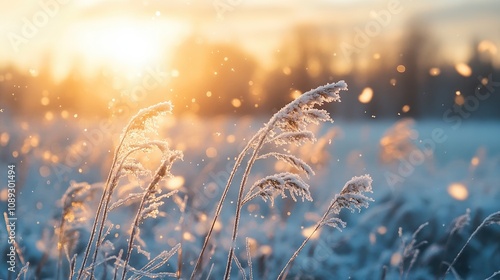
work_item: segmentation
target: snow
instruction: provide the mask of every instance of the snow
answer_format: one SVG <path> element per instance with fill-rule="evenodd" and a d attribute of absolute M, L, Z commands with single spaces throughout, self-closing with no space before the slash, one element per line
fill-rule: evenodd
<path fill-rule="evenodd" d="M 333 198 L 352 177 L 367 174 L 373 179 L 371 197 L 375 200 L 359 212 L 342 211 L 339 216 L 347 224 L 342 232 L 323 226 L 319 235 L 314 236 L 292 265 L 288 277 L 324 279 L 378 279 L 386 266 L 386 279 L 400 279 L 400 259 L 404 257 L 402 242 L 427 242 L 418 247 L 419 252 L 408 272 L 413 255 L 404 260 L 404 273 L 411 279 L 432 279 L 442 275 L 447 268 L 442 262 L 451 262 L 469 237 L 487 216 L 499 211 L 500 191 L 500 127 L 497 122 L 464 122 L 456 128 L 439 120 L 410 122 L 403 120 L 399 123 L 377 120 L 355 123 L 336 118 L 335 124 L 327 123 L 317 128 L 311 127 L 319 141 L 301 146 L 283 146 L 315 171 L 310 179 L 304 179 L 313 201 L 295 202 L 290 198 L 276 199 L 273 206 L 257 198 L 247 202 L 243 210 L 236 252 L 242 267 L 250 275 L 246 254 L 252 255 L 252 272 L 255 279 L 275 278 L 304 238 L 302 231 L 317 223 Z M 112 143 L 117 140 L 122 124 L 114 124 L 115 130 L 92 143 L 77 121 L 63 130 L 61 121 L 46 123 L 28 120 L 29 128 L 24 130 L 17 119 L 0 123 L 1 131 L 9 134 L 9 140 L 0 151 L 0 174 L 7 174 L 7 164 L 16 163 L 18 190 L 16 234 L 24 259 L 31 264 L 27 274 L 32 278 L 40 264 L 40 279 L 53 279 L 57 270 L 58 255 L 56 231 L 60 223 L 63 207 L 63 195 L 68 188 L 86 187 L 96 192 L 87 202 L 89 206 L 78 213 L 79 226 L 70 225 L 77 233 L 72 253 L 82 254 L 88 240 L 94 207 L 110 164 L 109 150 L 113 150 Z M 215 207 L 235 157 L 245 144 L 243 138 L 249 139 L 265 120 L 257 118 L 232 119 L 226 118 L 213 119 L 183 118 L 159 126 L 158 135 L 169 143 L 169 148 L 183 150 L 185 161 L 173 163 L 171 173 L 184 179 L 176 194 L 159 205 L 157 219 L 146 219 L 141 227 L 140 242 L 141 249 L 150 253 L 151 258 L 182 244 L 182 278 L 189 277 Z M 500 227 L 494 214 L 489 225 L 479 230 L 453 267 L 463 279 L 484 279 L 495 273 L 500 266 Z M 219 279 L 223 273 L 231 229 L 228 225 L 233 215 L 231 201 L 236 201 L 236 189 L 230 191 L 214 239 L 217 245 L 204 267 L 205 275 L 210 269 L 212 278 Z M 108 249 L 113 254 L 126 247 L 132 218 L 137 207 L 133 205 L 109 213 L 113 224 L 108 235 L 115 248 Z M 295 171 L 288 164 L 280 165 L 271 160 L 258 160 L 249 179 L 251 184 L 269 175 Z M 88 141 L 91 147 L 72 158 L 66 153 L 83 139 Z M 178 251 L 174 250 L 168 264 L 161 271 L 172 274 L 178 267 Z M 132 180 L 117 187 L 116 200 L 132 193 L 124 190 L 135 185 Z M 136 253 L 130 261 L 138 269 L 148 264 L 147 258 Z M 465 196 L 460 201 L 453 193 L 452 183 L 465 186 Z M 5 227 L 1 227 L 0 252 L 8 252 Z M 470 221 L 455 229 L 457 218 L 463 216 L 469 208 Z M 22 151 L 22 146 L 31 136 L 39 139 L 37 145 Z M 310 134 L 302 135 L 291 133 L 281 137 L 297 137 L 297 141 L 311 138 Z M 206 159 L 205 149 L 212 146 L 217 152 L 215 157 Z M 5 190 L 2 186 L 0 208 L 7 209 Z M 44 157 L 46 150 L 59 157 L 56 163 Z M 384 156 L 395 149 L 402 153 L 400 158 Z M 251 240 L 250 252 L 246 252 L 246 236 Z M 7 269 L 1 269 L 0 278 L 7 279 Z M 97 124 L 85 126 L 90 131 L 100 128 Z M 165 193 L 169 191 L 167 181 L 161 185 Z M 231 273 L 235 277 L 240 273 L 236 265 Z M 79 185 L 70 181 L 86 182 L 91 185 Z M 186 210 L 175 201 L 185 201 Z M 14 150 L 20 154 L 16 159 L 11 156 Z M 63 256 L 63 261 L 67 273 L 67 259 Z M 17 272 L 23 266 L 18 259 Z M 1 258 L 5 268 L 6 253 Z M 427 222 L 417 235 L 412 235 Z M 453 279 L 451 272 L 446 279 Z"/>

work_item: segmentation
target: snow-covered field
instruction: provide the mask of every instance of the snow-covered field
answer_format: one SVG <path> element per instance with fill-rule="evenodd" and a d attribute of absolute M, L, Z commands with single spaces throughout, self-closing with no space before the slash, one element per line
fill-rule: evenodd
<path fill-rule="evenodd" d="M 318 138 L 317 143 L 286 147 L 313 167 L 317 173 L 308 180 L 314 202 L 277 198 L 274 206 L 257 198 L 244 206 L 235 254 L 248 278 L 251 272 L 254 279 L 274 279 L 323 214 L 331 200 L 351 177 L 366 174 L 373 178 L 374 202 L 360 213 L 343 210 L 340 216 L 348 225 L 342 232 L 325 226 L 308 244 L 295 261 L 288 275 L 289 279 L 381 279 L 385 274 L 385 279 L 434 279 L 442 277 L 447 267 L 444 262 L 451 263 L 470 235 L 488 215 L 500 210 L 500 126 L 498 122 L 465 122 L 454 127 L 440 120 L 416 122 L 412 120 L 351 122 L 336 118 L 335 123 L 312 127 Z M 21 120 L 12 118 L 0 123 L 0 170 L 2 185 L 0 206 L 3 212 L 7 210 L 8 190 L 5 183 L 10 165 L 15 165 L 16 179 L 15 235 L 23 260 L 16 259 L 16 272 L 29 261 L 27 279 L 55 279 L 58 271 L 67 278 L 69 264 L 65 253 L 59 263 L 58 237 L 63 205 L 61 198 L 70 185 L 85 182 L 93 185 L 85 198 L 84 205 L 73 205 L 76 210 L 71 219 L 66 219 L 66 243 L 70 256 L 77 254 L 77 269 L 87 243 L 96 208 L 111 161 L 113 146 L 117 143 L 123 122 L 103 123 L 81 121 L 77 119 L 39 120 Z M 266 120 L 247 117 L 238 119 L 223 118 L 203 119 L 195 117 L 175 118 L 167 115 L 159 130 L 159 136 L 184 153 L 184 160 L 175 162 L 171 172 L 175 176 L 161 183 L 164 191 L 179 190 L 171 197 L 166 199 L 157 218 L 145 220 L 141 228 L 139 244 L 143 254 L 135 254 L 130 263 L 135 267 L 142 267 L 151 258 L 181 243 L 181 247 L 159 271 L 174 272 L 180 269 L 182 279 L 189 278 L 218 200 L 238 152 Z M 480 230 L 454 265 L 455 271 L 463 279 L 485 279 L 500 270 L 500 225 L 492 224 Z M 204 278 L 210 271 L 211 279 L 219 279 L 223 276 L 229 245 L 236 192 L 232 189 L 216 226 L 211 246 L 204 262 Z M 110 214 L 110 227 L 104 257 L 115 256 L 127 246 L 131 220 L 138 207 L 135 203 Z M 249 179 L 255 181 L 274 172 L 289 171 L 288 165 L 268 160 L 257 163 Z M 18 274 L 8 274 L 10 245 L 7 238 L 6 227 L 1 227 L 0 247 L 2 252 L 0 278 L 9 279 Z M 455 219 L 470 210 L 470 223 L 453 231 Z M 120 184 L 118 191 L 128 188 L 137 181 L 131 180 Z M 236 279 L 244 278 L 235 264 L 232 273 Z M 247 261 L 247 254 L 251 256 L 252 270 Z M 106 265 L 112 267 L 115 260 L 109 259 Z M 411 236 L 421 225 L 425 225 L 417 234 Z M 451 271 L 446 278 L 455 279 Z"/>

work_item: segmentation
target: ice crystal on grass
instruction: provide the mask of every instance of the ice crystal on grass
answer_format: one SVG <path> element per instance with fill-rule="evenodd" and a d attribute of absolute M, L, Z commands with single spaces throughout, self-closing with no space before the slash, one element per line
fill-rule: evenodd
<path fill-rule="evenodd" d="M 500 211 L 498 211 L 488 216 L 483 222 L 483 226 L 487 226 L 489 225 L 496 224 L 500 225 Z"/>
<path fill-rule="evenodd" d="M 372 180 L 369 175 L 362 175 L 364 176 L 354 177 L 346 183 L 341 192 L 334 197 L 326 213 L 326 217 L 323 219 L 323 224 L 336 228 L 340 230 L 347 224 L 337 217 L 341 210 L 344 208 L 354 211 L 356 210 L 361 211 L 362 206 L 363 207 L 367 208 L 372 199 L 364 195 L 365 192 L 372 192 L 372 185 L 371 187 Z"/>
<path fill-rule="evenodd" d="M 166 277 L 181 277 L 182 263 L 182 252 L 180 243 L 170 251 L 165 251 L 139 270 L 130 264 L 132 255 L 143 254 L 150 260 L 150 254 L 140 236 L 140 225 L 148 218 L 157 218 L 160 213 L 159 207 L 164 204 L 166 199 L 176 194 L 177 190 L 163 194 L 159 184 L 164 178 L 171 176 L 170 171 L 174 162 L 182 158 L 182 153 L 171 149 L 166 141 L 154 139 L 158 129 L 157 122 L 158 118 L 171 112 L 172 106 L 168 101 L 141 110 L 133 117 L 124 129 L 115 151 L 111 166 L 96 213 L 89 239 L 78 274 L 78 279 L 105 275 L 123 279 L 132 275 L 132 279 Z M 304 179 L 314 175 L 314 171 L 305 160 L 293 154 L 292 150 L 274 151 L 278 146 L 287 145 L 302 146 L 305 142 L 316 142 L 315 134 L 308 130 L 310 125 L 333 121 L 328 112 L 317 107 L 329 102 L 340 101 L 339 91 L 348 89 L 344 80 L 313 89 L 303 94 L 280 110 L 251 138 L 237 157 L 219 201 L 216 207 L 214 216 L 192 273 L 191 278 L 196 277 L 202 264 L 203 256 L 233 181 L 238 173 L 239 179 L 239 187 L 224 278 L 229 279 L 233 262 L 238 266 L 240 276 L 246 279 L 247 274 L 235 251 L 242 208 L 244 204 L 258 197 L 270 202 L 273 207 L 275 197 L 287 198 L 289 195 L 293 201 L 313 201 L 309 185 Z M 284 277 L 284 273 L 314 233 L 324 225 L 340 228 L 346 225 L 338 216 L 342 208 L 346 208 L 352 211 L 367 207 L 372 200 L 363 193 L 372 191 L 371 187 L 372 179 L 367 175 L 350 179 L 339 194 L 335 196 L 324 215 L 285 266 L 279 277 Z M 109 212 L 131 204 L 137 205 L 130 229 L 126 249 L 121 249 L 118 256 L 111 256 L 109 236 L 110 230 L 104 230 Z M 256 161 L 270 159 L 286 163 L 291 167 L 288 172 L 277 173 L 261 177 L 252 184 L 247 184 Z M 178 261 L 177 272 L 153 272 L 163 266 L 174 253 L 178 253 Z M 141 156 L 157 152 L 161 157 L 156 170 L 150 169 L 142 160 Z M 121 184 L 121 178 L 133 174 L 139 183 L 136 188 Z M 250 279 L 253 279 L 251 255 L 247 245 L 247 253 Z M 185 197 L 180 210 L 182 214 L 179 224 L 182 226 L 187 197 Z"/>
<path fill-rule="evenodd" d="M 448 269 L 446 270 L 445 275 L 449 273 L 451 269 L 452 270 L 453 270 L 453 266 L 461 255 L 466 246 L 469 244 L 472 239 L 483 227 L 495 224 L 500 225 L 500 211 L 493 213 L 486 217 L 470 236 L 459 252 L 454 259 L 451 264 L 446 264 L 448 265 Z M 495 274 L 491 276 L 493 277 Z"/>
<path fill-rule="evenodd" d="M 268 142 L 272 142 L 276 144 L 277 145 L 282 145 L 295 144 L 299 146 L 307 141 L 314 142 L 316 139 L 313 133 L 309 131 L 296 131 L 294 132 L 284 132 L 275 137 L 268 140 L 266 141 Z"/>
<path fill-rule="evenodd" d="M 362 207 L 367 208 L 370 202 L 374 200 L 364 195 L 365 192 L 369 192 L 372 193 L 372 178 L 368 175 L 354 177 L 346 183 L 340 193 L 334 199 L 331 205 L 329 212 L 334 215 L 338 214 L 342 208 L 350 209 L 352 211 L 356 210 L 360 211 Z"/>
<path fill-rule="evenodd" d="M 494 277 L 497 277 L 495 276 L 500 275 L 500 270 L 495 272 L 492 274 L 492 275 L 485 279 L 486 280 L 494 279 Z"/>
<path fill-rule="evenodd" d="M 400 277 L 406 279 L 408 278 L 409 274 L 415 263 L 420 254 L 420 246 L 427 244 L 427 241 L 422 241 L 417 243 L 417 236 L 421 231 L 425 227 L 430 223 L 424 223 L 417 228 L 412 235 L 411 239 L 408 243 L 403 236 L 403 232 L 400 226 L 398 233 L 401 240 L 401 258 L 399 264 Z M 410 260 L 408 265 L 405 273 L 406 261 Z"/>
<path fill-rule="evenodd" d="M 273 206 L 275 196 L 287 197 L 287 191 L 295 202 L 299 196 L 304 200 L 312 201 L 309 186 L 299 175 L 289 172 L 275 174 L 262 178 L 248 188 L 246 184 L 255 161 L 262 160 L 272 157 L 287 163 L 299 171 L 303 172 L 308 177 L 315 174 L 310 166 L 303 160 L 293 155 L 275 152 L 271 152 L 261 155 L 261 151 L 265 145 L 272 143 L 276 146 L 290 144 L 294 144 L 299 146 L 308 141 L 316 141 L 315 135 L 307 127 L 311 124 L 318 124 L 322 122 L 334 122 L 326 110 L 314 108 L 328 102 L 340 101 L 339 91 L 347 89 L 347 85 L 344 81 L 325 85 L 309 91 L 303 94 L 278 111 L 249 141 L 237 158 L 216 209 L 215 214 L 194 268 L 191 279 L 195 277 L 201 265 L 201 261 L 232 182 L 245 157 L 248 157 L 239 185 L 239 190 L 235 213 L 234 222 L 224 279 L 229 279 L 233 260 L 240 268 L 240 264 L 234 255 L 235 243 L 237 238 L 242 206 L 259 195 L 265 201 L 270 200 Z M 344 188 L 340 195 L 336 196 L 322 220 L 317 225 L 315 231 L 325 224 L 333 226 L 344 225 L 342 221 L 334 217 L 342 208 L 357 209 L 368 206 L 370 199 L 361 193 L 371 191 L 371 178 L 366 175 L 353 178 Z M 296 255 L 295 253 L 285 268 L 292 262 Z"/>
<path fill-rule="evenodd" d="M 303 199 L 312 200 L 308 186 L 298 175 L 290 173 L 282 173 L 269 176 L 256 182 L 252 187 L 248 188 L 246 184 L 255 161 L 273 156 L 290 164 L 303 172 L 308 176 L 313 174 L 312 169 L 303 161 L 293 156 L 279 153 L 270 153 L 266 155 L 259 155 L 264 145 L 271 143 L 276 145 L 291 144 L 299 145 L 307 141 L 315 141 L 315 136 L 306 128 L 310 124 L 316 124 L 327 121 L 333 121 L 327 111 L 314 107 L 335 101 L 340 101 L 339 91 L 347 89 L 347 85 L 343 80 L 313 89 L 303 94 L 279 110 L 249 141 L 238 156 L 216 208 L 215 214 L 194 268 L 191 279 L 195 277 L 201 265 L 201 261 L 228 192 L 237 171 L 242 163 L 244 158 L 248 156 L 241 179 L 235 214 L 231 245 L 228 255 L 224 279 L 229 279 L 234 252 L 234 246 L 238 232 L 242 205 L 255 197 L 260 196 L 265 200 L 270 200 L 273 204 L 276 194 L 286 198 L 285 191 L 287 189 L 294 200 L 300 195 Z"/>
<path fill-rule="evenodd" d="M 174 277 L 178 276 L 174 273 L 154 273 L 155 270 L 165 265 L 170 258 L 176 253 L 180 250 L 180 244 L 176 244 L 170 251 L 164 251 L 154 258 L 150 260 L 147 264 L 140 269 L 131 268 L 131 271 L 135 273 L 130 279 L 136 280 L 145 277 L 153 278 L 157 278 L 167 276 Z"/>
<path fill-rule="evenodd" d="M 349 209 L 352 211 L 356 210 L 360 211 L 362 207 L 367 208 L 373 199 L 364 195 L 365 192 L 372 192 L 372 178 L 368 175 L 360 176 L 354 177 L 346 183 L 341 192 L 334 197 L 327 210 L 322 217 L 316 224 L 310 233 L 288 261 L 278 276 L 278 279 L 285 279 L 287 273 L 290 266 L 306 244 L 321 227 L 325 225 L 333 227 L 340 230 L 347 224 L 337 216 L 343 208 Z"/>
<path fill-rule="evenodd" d="M 466 213 L 456 218 L 452 223 L 452 228 L 450 231 L 450 235 L 452 235 L 457 232 L 458 232 L 470 223 L 470 210 L 468 207 L 466 210 Z"/>
<path fill-rule="evenodd" d="M 58 229 L 56 232 L 58 239 L 57 245 L 58 253 L 58 269 L 56 279 L 60 277 L 62 266 L 63 253 L 68 254 L 72 252 L 78 241 L 79 235 L 79 231 L 85 223 L 85 221 L 91 217 L 88 205 L 93 198 L 96 192 L 100 190 L 101 186 L 98 184 L 91 185 L 86 183 L 77 183 L 72 181 L 69 187 L 61 198 L 62 208 L 61 220 L 60 220 Z"/>
<path fill-rule="evenodd" d="M 170 170 L 174 162 L 179 159 L 182 159 L 183 155 L 180 151 L 172 151 L 168 149 L 166 145 L 158 145 L 162 148 L 162 157 L 160 166 L 158 167 L 152 180 L 144 191 L 144 193 L 139 204 L 139 208 L 136 213 L 136 215 L 132 224 L 132 228 L 129 240 L 128 247 L 124 264 L 124 270 L 122 274 L 122 280 L 126 277 L 129 262 L 134 244 L 135 239 L 139 229 L 139 224 L 145 219 L 149 217 L 156 218 L 159 212 L 158 207 L 162 205 L 164 199 L 169 197 L 177 192 L 175 190 L 166 194 L 157 196 L 161 192 L 158 186 L 159 182 L 166 177 L 171 176 Z M 157 144 L 154 141 L 153 144 Z"/>
<path fill-rule="evenodd" d="M 65 220 L 69 222 L 77 221 L 79 222 L 87 218 L 88 218 L 87 214 L 89 210 L 87 205 L 89 201 L 97 190 L 97 186 L 93 186 L 89 184 L 85 183 L 77 183 L 72 181 L 69 188 L 66 191 L 61 199 L 62 203 L 62 208 L 63 212 L 62 217 Z"/>
<path fill-rule="evenodd" d="M 250 245 L 250 239 L 247 237 L 245 242 L 246 246 L 247 264 L 249 268 L 249 279 L 253 280 L 253 272 L 252 261 L 252 257 Z"/>
<path fill-rule="evenodd" d="M 287 163 L 293 167 L 299 170 L 304 172 L 308 178 L 312 175 L 314 175 L 314 172 L 310 166 L 305 162 L 299 158 L 295 157 L 296 156 L 281 153 L 271 152 L 258 157 L 257 159 L 263 159 L 268 158 L 272 156 L 279 160 L 283 161 Z"/>
<path fill-rule="evenodd" d="M 340 82 L 318 87 L 305 93 L 293 101 L 276 113 L 266 125 L 266 130 L 279 130 L 278 132 L 274 131 L 278 136 L 283 133 L 306 132 L 308 124 L 320 124 L 318 122 L 333 121 L 327 111 L 313 108 L 316 106 L 335 101 L 340 102 L 339 90 L 347 90 L 347 84 L 343 81 Z M 267 134 L 266 132 L 266 136 L 271 136 L 275 137 L 273 133 Z"/>
<path fill-rule="evenodd" d="M 23 276 L 23 279 L 26 279 L 26 275 L 27 275 L 30 263 L 28 261 L 20 270 L 16 278 L 16 280 L 21 280 L 21 276 Z"/>
<path fill-rule="evenodd" d="M 250 200 L 257 195 L 261 197 L 265 201 L 270 200 L 272 205 L 274 203 L 274 199 L 277 195 L 281 195 L 282 198 L 287 198 L 285 191 L 286 189 L 294 201 L 297 201 L 297 197 L 301 197 L 303 202 L 304 200 L 313 201 L 309 189 L 309 185 L 302 180 L 298 175 L 291 173 L 279 173 L 264 178 L 256 182 L 251 188 L 243 202 L 244 203 Z"/>
<path fill-rule="evenodd" d="M 157 121 L 157 117 L 163 116 L 172 111 L 172 104 L 169 102 L 162 102 L 155 105 L 142 109 L 134 116 L 126 127 L 125 127 L 121 138 L 125 138 L 127 135 L 132 136 L 136 133 L 143 136 L 146 132 L 157 133 L 158 124 Z"/>
<path fill-rule="evenodd" d="M 173 192 L 162 195 L 157 183 L 170 174 L 170 169 L 174 161 L 182 158 L 182 152 L 170 149 L 166 141 L 155 139 L 151 136 L 157 135 L 158 123 L 158 118 L 172 112 L 172 106 L 170 102 L 164 102 L 141 110 L 134 116 L 123 130 L 119 143 L 115 151 L 111 166 L 98 207 L 95 217 L 89 240 L 78 275 L 79 280 L 88 273 L 93 279 L 98 254 L 107 234 L 103 235 L 104 226 L 110 211 L 126 204 L 124 203 L 139 200 L 139 208 L 135 215 L 124 261 L 121 265 L 123 268 L 122 279 L 126 276 L 134 242 L 138 237 L 138 225 L 145 219 L 149 217 L 156 218 L 158 213 L 158 207 L 163 204 L 163 199 L 168 198 Z M 127 198 L 112 202 L 112 196 L 119 184 L 120 179 L 129 173 L 140 179 L 144 177 L 152 177 L 150 183 L 139 193 L 128 194 Z M 150 153 L 158 150 L 161 155 L 160 165 L 154 174 L 143 166 L 142 162 L 133 154 L 140 153 Z M 91 257 L 91 265 L 87 270 L 86 266 L 87 262 Z M 90 253 L 91 247 L 94 246 L 92 257 Z"/>

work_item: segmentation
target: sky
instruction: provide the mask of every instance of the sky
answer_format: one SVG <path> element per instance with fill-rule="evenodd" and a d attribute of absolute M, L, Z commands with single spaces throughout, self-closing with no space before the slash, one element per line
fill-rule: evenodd
<path fill-rule="evenodd" d="M 78 62 L 86 73 L 92 73 L 101 67 L 108 66 L 127 71 L 143 68 L 169 59 L 176 46 L 193 33 L 198 34 L 211 41 L 237 44 L 260 59 L 264 64 L 272 59 L 273 55 L 283 42 L 284 35 L 294 26 L 301 24 L 310 24 L 335 31 L 341 42 L 354 43 L 357 30 L 363 30 L 377 22 L 377 15 L 389 15 L 370 39 L 390 41 L 405 32 L 405 26 L 415 17 L 429 25 L 431 34 L 440 41 L 443 48 L 443 59 L 458 62 L 466 60 L 470 54 L 470 41 L 474 39 L 487 39 L 495 50 L 500 46 L 500 2 L 493 0 L 471 1 L 448 0 L 432 1 L 391 0 L 375 1 L 360 0 L 352 1 L 316 0 L 312 1 L 288 0 L 267 1 L 263 0 L 164 1 L 146 0 L 142 1 L 122 0 L 70 0 L 12 1 L 0 0 L 0 12 L 0 67 L 12 64 L 24 71 L 37 72 L 44 63 L 49 63 L 56 78 L 62 78 Z M 339 52 L 338 46 L 331 52 Z"/>

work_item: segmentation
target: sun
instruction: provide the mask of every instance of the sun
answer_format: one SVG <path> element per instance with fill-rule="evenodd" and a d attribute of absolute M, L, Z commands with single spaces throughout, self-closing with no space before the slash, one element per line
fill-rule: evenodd
<path fill-rule="evenodd" d="M 134 67 L 149 63 L 156 58 L 158 49 L 155 47 L 158 43 L 152 35 L 148 32 L 143 32 L 142 29 L 135 25 L 119 25 L 115 26 L 111 26 L 97 33 L 99 37 L 97 42 L 95 51 L 97 55 L 106 57 L 118 64 L 122 64 L 125 66 Z"/>
<path fill-rule="evenodd" d="M 77 26 L 73 32 L 72 41 L 72 48 L 83 61 L 87 68 L 94 68 L 103 66 L 124 72 L 128 72 L 137 71 L 145 67 L 151 67 L 157 64 L 162 63 L 165 55 L 165 41 L 161 35 L 170 32 L 175 32 L 175 28 L 165 28 L 151 22 L 122 18 L 109 19 L 109 18 L 86 23 Z"/>

